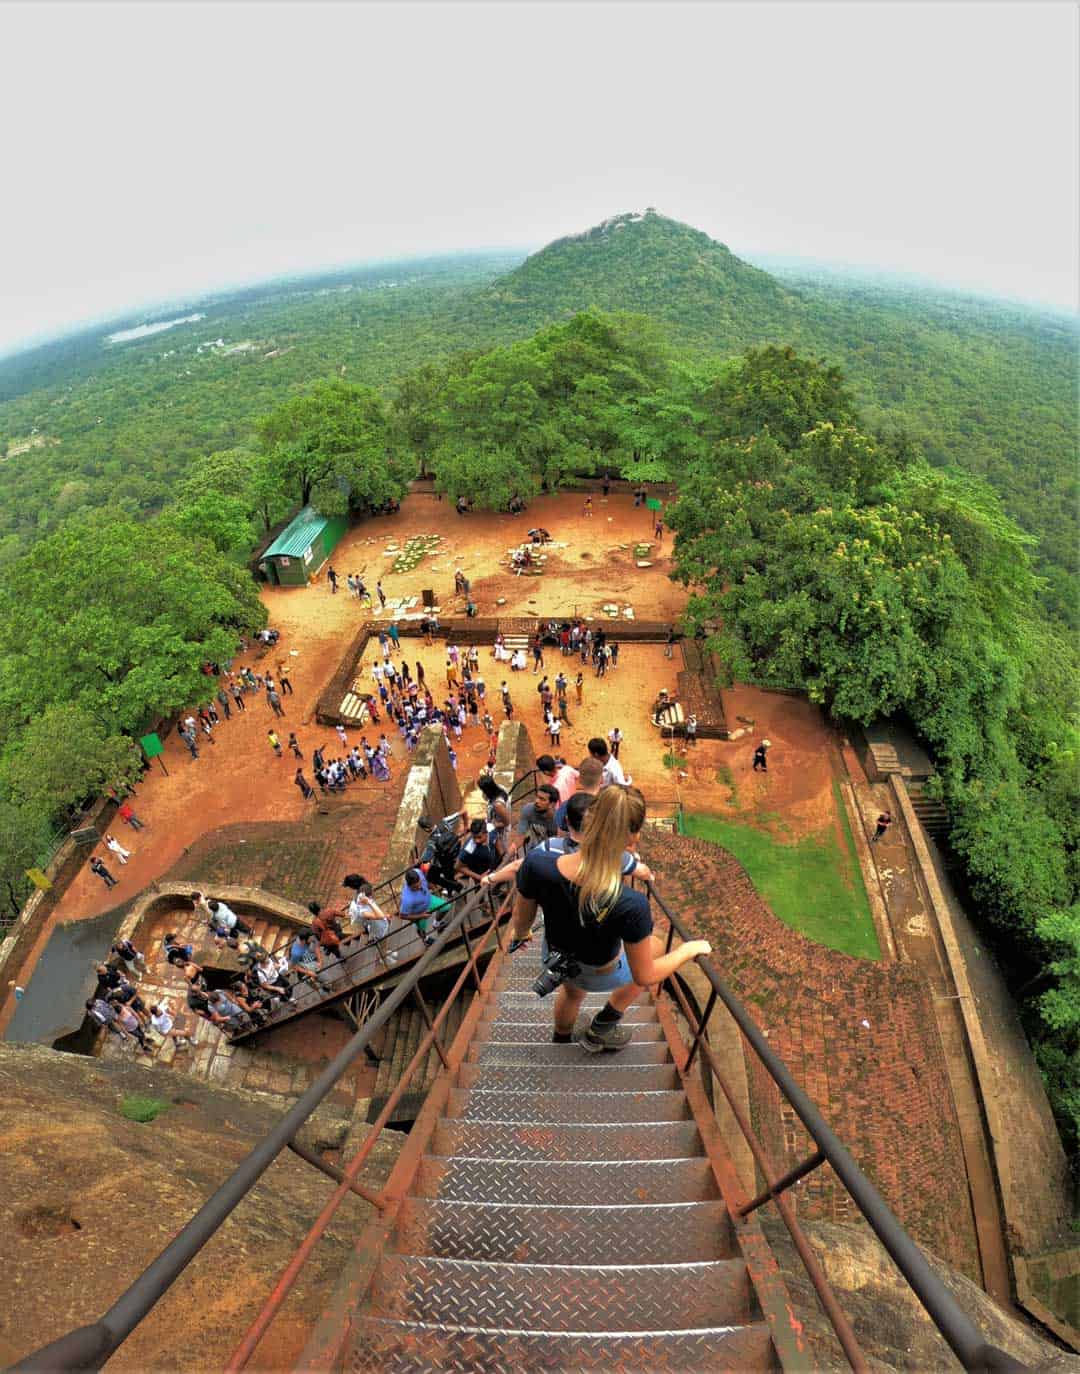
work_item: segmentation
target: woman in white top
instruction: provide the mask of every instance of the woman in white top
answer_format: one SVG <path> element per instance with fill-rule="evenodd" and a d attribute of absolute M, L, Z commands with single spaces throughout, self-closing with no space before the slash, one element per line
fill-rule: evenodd
<path fill-rule="evenodd" d="M 358 874 L 347 875 L 345 885 L 354 889 L 355 895 L 351 900 L 347 909 L 349 918 L 352 923 L 361 925 L 367 936 L 376 943 L 381 955 L 383 952 L 380 943 L 390 932 L 390 919 L 382 910 L 374 899 L 372 886 Z M 398 957 L 396 953 L 382 954 L 387 963 L 394 963 Z"/>
<path fill-rule="evenodd" d="M 105 839 L 106 847 L 114 854 L 122 865 L 126 864 L 131 854 L 132 853 L 118 842 L 112 834 L 106 834 Z"/>
<path fill-rule="evenodd" d="M 524 650 L 520 648 L 513 653 L 511 660 L 511 669 L 514 671 L 521 671 L 526 669 L 527 665 L 527 658 Z"/>

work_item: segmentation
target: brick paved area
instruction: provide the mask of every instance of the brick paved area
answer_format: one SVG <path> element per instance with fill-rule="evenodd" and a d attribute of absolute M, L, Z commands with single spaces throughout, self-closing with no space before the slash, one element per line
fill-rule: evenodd
<path fill-rule="evenodd" d="M 711 939 L 718 965 L 768 1035 L 770 1041 L 914 1237 L 968 1275 L 978 1278 L 978 1253 L 959 1131 L 927 979 L 911 966 L 857 960 L 809 942 L 776 919 L 754 889 L 744 870 L 727 852 L 706 842 L 650 830 L 643 839 L 642 852 L 656 871 L 659 890 L 696 933 Z M 810 1153 L 810 1142 L 763 1069 L 750 1056 L 747 1067 L 754 1126 L 780 1170 Z M 850 1218 L 846 1196 L 830 1172 L 822 1169 L 794 1190 L 797 1208 L 809 1218 L 840 1221 Z"/>

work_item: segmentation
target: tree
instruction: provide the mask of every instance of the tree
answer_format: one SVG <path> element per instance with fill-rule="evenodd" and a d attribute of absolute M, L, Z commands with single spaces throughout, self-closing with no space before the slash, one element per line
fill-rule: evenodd
<path fill-rule="evenodd" d="M 540 485 L 536 472 L 516 454 L 505 449 L 468 448 L 446 445 L 435 451 L 432 462 L 437 489 L 444 492 L 453 500 L 463 496 L 481 508 L 505 511 L 512 497 L 516 495 L 527 501 L 538 493 Z"/>
<path fill-rule="evenodd" d="M 325 514 L 336 514 L 403 495 L 410 467 L 392 454 L 385 405 L 376 391 L 335 379 L 315 383 L 309 390 L 280 405 L 257 424 L 258 434 L 271 472 L 283 490 L 292 494 L 303 505 L 314 504 Z"/>
<path fill-rule="evenodd" d="M 2 762 L 3 780 L 10 795 L 21 805 L 36 813 L 61 817 L 68 809 L 109 788 L 126 789 L 138 779 L 142 771 L 142 758 L 130 737 L 109 733 L 101 721 L 80 705 L 57 703 L 29 722 L 22 734 L 8 748 Z"/>
<path fill-rule="evenodd" d="M 0 717 L 6 737 L 57 703 L 78 703 L 112 731 L 135 731 L 150 719 L 207 698 L 209 679 L 200 671 L 205 661 L 224 663 L 234 655 L 239 637 L 266 623 L 266 613 L 252 579 L 205 543 L 192 544 L 167 522 L 140 524 L 125 516 L 100 510 L 72 518 L 9 568 L 0 593 Z"/>
<path fill-rule="evenodd" d="M 26 869 L 40 865 L 48 853 L 53 834 L 46 811 L 17 803 L 9 797 L 0 795 L 0 835 L 4 836 L 0 848 L 0 884 L 7 907 L 13 917 L 18 915 L 29 890 Z"/>
<path fill-rule="evenodd" d="M 800 357 L 793 346 L 749 349 L 738 365 L 724 370 L 716 379 L 705 400 L 726 436 L 745 437 L 767 430 L 788 447 L 794 448 L 802 435 L 825 420 L 837 425 L 855 423 L 855 407 L 840 369 L 817 359 Z"/>

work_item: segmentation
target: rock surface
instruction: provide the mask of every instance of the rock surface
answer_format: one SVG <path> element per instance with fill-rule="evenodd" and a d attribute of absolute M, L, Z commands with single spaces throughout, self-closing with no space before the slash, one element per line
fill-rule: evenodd
<path fill-rule="evenodd" d="M 18 1044 L 0 1044 L 4 1107 L 0 1121 L 0 1145 L 6 1166 L 3 1208 L 5 1300 L 0 1318 L 0 1364 L 7 1365 L 72 1328 L 96 1320 L 157 1255 L 280 1117 L 284 1107 L 276 1098 L 203 1086 L 168 1069 L 145 1069 Z M 330 1180 L 286 1150 L 108 1364 L 110 1370 L 220 1370 L 334 1188 Z M 254 1362 L 261 1369 L 291 1368 L 355 1235 L 372 1211 L 367 1203 L 350 1195 L 302 1272 L 292 1296 L 264 1339 Z M 323 1106 L 299 1137 L 308 1146 L 330 1152 L 342 1144 L 351 1123 L 348 1114 Z M 141 1125 L 120 1115 L 120 1103 L 129 1093 L 158 1098 L 171 1104 L 155 1121 Z M 386 1131 L 361 1177 L 378 1185 L 388 1174 L 403 1136 Z"/>

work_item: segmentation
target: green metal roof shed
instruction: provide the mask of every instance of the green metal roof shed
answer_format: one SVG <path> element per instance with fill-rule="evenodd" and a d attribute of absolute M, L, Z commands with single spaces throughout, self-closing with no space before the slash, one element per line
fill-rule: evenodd
<path fill-rule="evenodd" d="M 259 564 L 270 582 L 282 585 L 305 585 L 311 576 L 317 573 L 329 557 L 347 528 L 347 519 L 343 516 L 322 516 L 310 506 L 305 506 L 262 554 Z"/>

